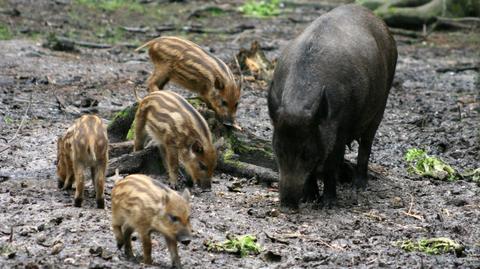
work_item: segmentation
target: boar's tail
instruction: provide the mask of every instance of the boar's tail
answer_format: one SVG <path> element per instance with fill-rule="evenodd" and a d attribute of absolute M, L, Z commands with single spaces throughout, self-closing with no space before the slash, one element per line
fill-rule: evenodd
<path fill-rule="evenodd" d="M 94 146 L 95 141 L 92 139 L 91 139 L 88 144 L 87 148 L 87 152 L 89 156 L 91 156 L 92 159 L 95 163 L 97 160 L 97 159 L 95 151 L 95 144 Z"/>
<path fill-rule="evenodd" d="M 135 52 L 137 52 L 145 48 L 146 47 L 150 47 L 155 41 L 156 43 L 156 39 L 152 39 L 154 40 L 151 40 L 146 43 L 135 49 Z"/>

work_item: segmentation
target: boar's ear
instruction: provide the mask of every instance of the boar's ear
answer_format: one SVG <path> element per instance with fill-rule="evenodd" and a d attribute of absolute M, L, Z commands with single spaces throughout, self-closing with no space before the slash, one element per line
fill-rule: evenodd
<path fill-rule="evenodd" d="M 200 141 L 196 140 L 191 146 L 191 149 L 194 153 L 199 154 L 203 154 L 204 150 L 202 144 L 201 145 Z"/>
<path fill-rule="evenodd" d="M 240 77 L 237 83 L 237 86 L 240 91 L 241 91 L 242 87 L 242 84 L 244 79 L 243 75 L 238 59 L 236 55 L 233 55 L 235 62 L 237 68 L 240 75 Z"/>
<path fill-rule="evenodd" d="M 219 90 L 223 90 L 225 87 L 224 83 L 217 78 L 215 78 L 215 80 L 214 84 L 215 88 Z"/>
<path fill-rule="evenodd" d="M 188 188 L 185 188 L 185 189 L 182 193 L 181 195 L 189 204 L 191 196 L 189 191 Z"/>
<path fill-rule="evenodd" d="M 164 205 L 167 205 L 169 203 L 170 197 L 169 198 L 168 194 L 164 194 L 166 195 L 162 196 L 161 201 Z"/>
<path fill-rule="evenodd" d="M 329 112 L 330 111 L 329 107 L 329 103 L 327 93 L 325 89 L 325 87 L 323 87 L 320 98 L 316 100 L 316 101 L 312 106 L 312 112 L 314 113 L 314 117 L 316 122 L 321 122 L 319 121 L 327 119 L 330 117 Z"/>

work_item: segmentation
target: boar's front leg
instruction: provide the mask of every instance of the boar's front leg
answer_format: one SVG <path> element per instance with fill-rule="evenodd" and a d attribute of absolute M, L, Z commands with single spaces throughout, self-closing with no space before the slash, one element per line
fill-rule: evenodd
<path fill-rule="evenodd" d="M 143 252 L 143 260 L 145 264 L 152 264 L 152 259 L 151 254 L 152 246 L 150 234 L 148 231 L 139 231 L 139 233 L 141 237 Z"/>
<path fill-rule="evenodd" d="M 177 187 L 178 173 L 179 165 L 178 154 L 177 150 L 173 147 L 164 146 L 164 154 L 165 162 L 167 165 L 167 171 L 168 171 L 170 187 L 174 189 L 178 188 Z"/>
<path fill-rule="evenodd" d="M 167 245 L 170 255 L 172 263 L 172 267 L 177 268 L 181 268 L 180 258 L 178 254 L 178 251 L 177 244 L 176 240 L 169 239 L 168 237 L 165 237 Z"/>
<path fill-rule="evenodd" d="M 319 200 L 320 196 L 319 189 L 317 181 L 317 176 L 315 171 L 313 171 L 310 175 L 305 182 L 302 202 L 314 202 Z"/>

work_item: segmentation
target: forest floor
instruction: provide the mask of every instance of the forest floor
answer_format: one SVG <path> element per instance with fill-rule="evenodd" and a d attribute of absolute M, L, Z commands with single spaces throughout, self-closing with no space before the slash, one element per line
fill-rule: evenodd
<path fill-rule="evenodd" d="M 277 58 L 283 47 L 314 19 L 336 5 L 315 6 L 314 2 L 289 2 L 276 17 L 262 19 L 243 16 L 237 9 L 242 1 L 231 1 L 206 10 L 212 1 L 188 1 L 182 3 L 163 1 L 136 1 L 128 7 L 103 6 L 87 0 L 13 1 L 0 0 L 0 38 L 0 68 L 0 268 L 143 268 L 139 239 L 133 243 L 137 261 L 128 261 L 117 248 L 110 225 L 110 194 L 115 179 L 106 178 L 106 210 L 95 209 L 92 186 L 88 184 L 83 208 L 72 207 L 73 194 L 58 190 L 55 172 L 56 140 L 79 115 L 94 110 L 108 123 L 114 113 L 134 102 L 133 87 L 143 87 L 152 67 L 145 52 L 135 53 L 132 48 L 158 35 L 178 35 L 195 41 L 228 63 L 241 47 L 248 48 L 253 40 L 259 41 L 269 60 Z M 190 245 L 178 247 L 185 268 L 332 268 L 337 267 L 480 268 L 480 184 L 467 179 L 450 182 L 409 175 L 404 157 L 408 149 L 420 147 L 463 173 L 480 167 L 480 77 L 478 69 L 480 47 L 479 30 L 475 31 L 435 32 L 423 40 L 395 36 L 399 51 L 397 71 L 383 120 L 375 139 L 370 164 L 375 173 L 357 205 L 350 204 L 350 185 L 341 185 L 338 190 L 339 205 L 333 209 L 320 209 L 307 204 L 297 212 L 280 212 L 277 184 L 267 186 L 250 179 L 239 179 L 221 172 L 214 175 L 213 192 L 196 194 L 192 200 L 192 220 L 194 239 Z M 271 139 L 272 131 L 266 104 L 267 82 L 250 80 L 243 91 L 238 116 L 240 125 L 261 137 Z M 254 234 L 263 248 L 260 254 L 241 257 L 231 254 L 209 252 L 203 243 L 208 240 L 224 241 L 227 234 Z M 399 241 L 446 237 L 464 245 L 461 256 L 451 253 L 432 255 L 420 252 L 407 252 L 399 247 Z M 41 46 L 53 33 L 73 40 L 107 45 L 102 50 L 75 46 L 76 51 L 57 51 Z M 158 233 L 154 238 L 153 257 L 155 265 L 168 266 L 171 262 L 163 239 Z M 447 71 L 443 69 L 476 65 L 477 69 Z M 348 159 L 355 160 L 356 146 L 346 154 Z M 238 180 L 240 185 L 233 193 L 229 187 Z M 192 33 L 193 29 L 199 29 L 207 33 Z M 243 29 L 234 34 L 230 29 Z"/>

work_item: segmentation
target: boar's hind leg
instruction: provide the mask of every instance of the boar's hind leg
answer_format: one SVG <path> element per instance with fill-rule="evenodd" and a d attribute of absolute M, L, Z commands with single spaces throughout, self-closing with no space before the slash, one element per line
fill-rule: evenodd
<path fill-rule="evenodd" d="M 125 247 L 124 252 L 125 250 L 125 255 L 129 258 L 133 258 L 133 253 L 131 240 L 131 236 L 134 230 L 130 227 L 126 225 L 123 225 L 122 229 L 123 231 L 123 240 Z"/>
<path fill-rule="evenodd" d="M 371 149 L 374 137 L 379 124 L 379 122 L 375 122 L 361 137 L 359 143 L 359 147 L 357 159 L 356 173 L 355 173 L 353 185 L 354 190 L 356 191 L 360 189 L 364 190 L 367 186 L 368 168 L 368 163 L 371 151 Z"/>
<path fill-rule="evenodd" d="M 302 202 L 314 202 L 319 200 L 320 196 L 319 189 L 317 181 L 317 177 L 315 172 L 312 172 L 305 182 Z"/>
<path fill-rule="evenodd" d="M 164 65 L 155 65 L 155 69 L 151 76 L 149 77 L 147 81 L 148 85 L 148 89 L 149 93 L 156 91 L 162 90 L 164 86 L 168 83 L 170 75 L 169 72 L 169 68 L 167 65 L 163 64 Z"/>
<path fill-rule="evenodd" d="M 146 137 L 146 132 L 145 128 L 146 122 L 146 116 L 147 111 L 141 107 L 139 107 L 135 116 L 135 121 L 134 119 L 135 124 L 135 128 L 134 147 L 134 151 L 138 151 L 143 149 Z"/>
<path fill-rule="evenodd" d="M 177 268 L 181 268 L 180 258 L 178 254 L 177 242 L 174 240 L 165 237 L 170 255 L 172 263 L 172 267 Z"/>
<path fill-rule="evenodd" d="M 96 198 L 97 208 L 103 209 L 105 207 L 104 196 L 105 171 L 106 165 L 106 161 L 102 161 L 101 165 L 99 165 L 96 167 L 91 169 L 92 171 L 93 186 L 95 187 Z"/>
<path fill-rule="evenodd" d="M 84 187 L 84 168 L 82 164 L 78 163 L 73 167 L 74 172 L 74 176 L 76 185 L 76 189 L 75 193 L 74 204 L 75 207 L 81 207 L 82 201 L 83 203 Z"/>

